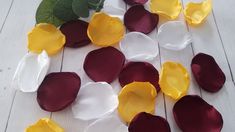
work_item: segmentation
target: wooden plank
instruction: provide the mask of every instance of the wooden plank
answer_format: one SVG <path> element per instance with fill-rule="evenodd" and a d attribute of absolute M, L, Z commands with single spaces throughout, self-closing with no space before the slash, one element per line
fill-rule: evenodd
<path fill-rule="evenodd" d="M 13 5 L 14 0 L 0 0 L 0 34 L 2 30 L 6 19 L 11 9 L 12 3 Z"/>
<path fill-rule="evenodd" d="M 235 122 L 235 105 L 232 100 L 235 100 L 235 88 L 232 79 L 228 63 L 226 59 L 226 56 L 224 52 L 222 42 L 219 35 L 217 27 L 212 14 L 211 13 L 208 17 L 206 22 L 202 25 L 198 27 L 193 27 L 189 26 L 189 30 L 191 33 L 193 37 L 193 47 L 195 54 L 202 52 L 212 55 L 225 73 L 226 75 L 227 81 L 223 89 L 218 92 L 214 94 L 209 93 L 203 90 L 202 91 L 202 95 L 203 99 L 207 101 L 218 109 L 221 113 L 223 117 L 224 121 L 224 126 L 222 130 L 223 131 L 230 131 L 235 128 L 234 124 Z M 191 0 L 183 0 L 184 5 Z"/>

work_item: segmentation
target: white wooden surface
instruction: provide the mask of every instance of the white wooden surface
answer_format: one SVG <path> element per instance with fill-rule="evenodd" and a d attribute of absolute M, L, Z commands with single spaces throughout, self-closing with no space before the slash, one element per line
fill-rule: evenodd
<path fill-rule="evenodd" d="M 16 91 L 11 87 L 11 80 L 18 62 L 25 53 L 27 53 L 27 32 L 32 29 L 35 23 L 35 12 L 41 0 L 0 0 L 0 132 L 23 132 L 28 125 L 33 123 L 42 117 L 50 117 L 53 119 L 66 129 L 66 132 L 83 132 L 84 128 L 91 122 L 84 122 L 73 118 L 70 107 L 60 112 L 50 113 L 40 109 L 36 101 L 36 94 L 27 94 Z M 235 87 L 234 83 L 235 69 L 235 32 L 235 12 L 234 8 L 235 4 L 235 0 L 213 0 L 213 11 L 209 16 L 206 22 L 198 28 L 188 26 L 189 31 L 193 37 L 193 43 L 181 52 L 174 52 L 159 48 L 160 55 L 151 63 L 159 70 L 163 62 L 170 60 L 180 62 L 190 71 L 190 65 L 192 57 L 199 52 L 207 53 L 213 56 L 226 74 L 227 80 L 223 89 L 215 94 L 211 94 L 199 88 L 192 76 L 191 77 L 191 85 L 188 94 L 196 94 L 200 96 L 219 110 L 223 116 L 224 122 L 223 132 L 232 132 L 235 128 Z M 91 81 L 84 72 L 82 67 L 84 58 L 89 51 L 98 48 L 92 45 L 77 49 L 66 48 L 59 54 L 52 57 L 52 63 L 49 72 L 70 71 L 78 73 L 82 80 L 82 84 Z M 178 132 L 180 131 L 173 118 L 172 109 L 175 101 L 159 92 L 157 100 L 156 114 L 167 118 L 170 124 L 172 132 Z M 107 3 L 125 10 L 129 8 L 122 0 L 106 0 Z M 117 80 L 112 84 L 117 92 L 119 91 L 120 87 Z M 156 41 L 157 28 L 149 36 Z M 190 1 L 200 1 L 198 0 L 182 0 L 183 5 Z M 166 21 L 162 17 L 159 26 Z M 184 21 L 183 14 L 179 19 L 180 21 Z"/>

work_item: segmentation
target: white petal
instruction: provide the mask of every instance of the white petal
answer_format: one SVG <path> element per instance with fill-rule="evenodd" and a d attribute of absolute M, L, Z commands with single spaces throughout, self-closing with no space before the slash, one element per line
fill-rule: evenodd
<path fill-rule="evenodd" d="M 120 43 L 120 48 L 123 53 L 128 60 L 135 61 L 149 61 L 154 59 L 158 54 L 158 43 L 153 41 L 151 38 L 144 34 L 139 32 L 131 32 L 127 34 L 126 34 L 124 38 Z"/>
<path fill-rule="evenodd" d="M 101 11 L 106 13 L 113 17 L 117 17 L 121 19 L 122 21 L 123 19 L 123 17 L 125 13 L 125 10 L 121 8 L 116 7 L 111 5 L 105 4 Z"/>
<path fill-rule="evenodd" d="M 97 120 L 88 126 L 85 130 L 85 132 L 128 132 L 128 127 L 124 124 L 120 120 L 117 116 L 118 115 L 109 115 L 111 116 L 107 116 Z"/>
<path fill-rule="evenodd" d="M 73 103 L 72 108 L 73 113 L 75 118 L 77 118 L 83 120 L 89 120 L 96 119 L 111 113 L 116 109 L 118 104 L 118 100 L 117 96 L 114 91 L 112 87 L 108 83 L 104 82 L 91 82 L 93 83 L 89 83 L 81 87 L 80 92 L 79 90 L 78 96 L 75 102 Z"/>
<path fill-rule="evenodd" d="M 184 49 L 186 46 L 192 42 L 192 38 L 188 31 L 187 30 L 185 23 L 180 21 L 170 21 L 168 22 L 167 22 L 160 27 L 158 31 L 158 36 L 157 36 L 159 43 L 160 46 L 170 50 L 174 50 L 176 51 Z"/>
<path fill-rule="evenodd" d="M 47 73 L 50 63 L 50 59 L 45 51 L 44 51 L 40 54 L 28 53 L 22 58 L 17 67 L 15 74 L 13 78 L 13 83 L 14 87 L 22 91 L 23 92 L 33 92 L 37 91 L 38 88 L 42 82 Z"/>

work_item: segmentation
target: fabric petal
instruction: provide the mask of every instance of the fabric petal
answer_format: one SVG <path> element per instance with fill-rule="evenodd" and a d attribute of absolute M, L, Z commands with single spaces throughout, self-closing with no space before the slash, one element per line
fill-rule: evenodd
<path fill-rule="evenodd" d="M 180 129 L 184 132 L 220 132 L 223 126 L 223 120 L 221 114 L 212 106 L 206 102 L 200 97 L 196 95 L 188 95 L 181 98 L 181 99 L 176 102 L 173 108 L 173 112 L 175 120 Z"/>
<path fill-rule="evenodd" d="M 128 60 L 133 61 L 150 61 L 154 59 L 158 54 L 158 47 L 157 42 L 155 43 L 151 38 L 146 35 L 142 33 L 136 32 L 131 32 L 127 34 L 126 34 L 124 38 L 120 43 L 120 48 L 123 53 Z"/>
<path fill-rule="evenodd" d="M 192 59 L 191 66 L 192 72 L 199 86 L 203 89 L 209 92 L 216 92 L 220 90 L 223 86 L 226 80 L 226 77 L 224 73 L 216 62 L 214 58 L 211 56 L 203 53 L 199 53 Z"/>
<path fill-rule="evenodd" d="M 149 82 L 153 85 L 154 85 L 157 91 L 161 90 L 160 89 L 160 87 L 158 83 L 159 81 L 159 74 L 157 70 L 152 64 L 145 62 L 130 62 L 126 64 L 119 75 L 119 81 L 121 86 L 124 87 L 126 85 L 135 81 L 140 82 Z"/>
<path fill-rule="evenodd" d="M 80 78 L 76 73 L 70 72 L 59 72 L 57 73 L 51 73 L 46 76 L 39 88 L 37 92 L 37 99 L 38 103 L 42 109 L 51 112 L 53 112 L 62 110 L 71 104 L 75 99 L 76 98 L 80 88 L 81 82 Z"/>
<path fill-rule="evenodd" d="M 143 5 L 136 5 L 131 7 L 127 10 L 127 11 L 124 16 L 124 23 L 126 27 L 129 31 L 133 31 L 142 32 L 142 33 L 147 34 L 153 31 L 156 27 L 158 23 L 159 18 L 157 14 L 153 14 L 149 12 L 149 11 L 145 9 Z"/>
<path fill-rule="evenodd" d="M 112 17 L 117 17 L 121 20 L 123 20 L 123 17 L 125 13 L 125 10 L 121 8 L 111 5 L 105 4 L 101 11 L 106 13 L 107 14 L 108 14 Z"/>
<path fill-rule="evenodd" d="M 78 95 L 78 97 L 72 106 L 72 110 L 75 118 L 77 118 L 83 120 L 89 120 L 101 118 L 101 117 L 111 113 L 116 109 L 118 104 L 118 100 L 117 96 L 114 91 L 112 87 L 112 86 L 107 83 L 103 82 L 97 82 L 93 83 L 89 83 L 83 86 L 82 87 Z"/>
<path fill-rule="evenodd" d="M 178 21 L 169 21 L 162 25 L 161 26 L 158 31 L 158 35 L 157 36 L 159 43 L 160 46 L 170 50 L 174 50 L 176 51 L 184 49 L 188 45 L 192 42 L 192 38 L 190 34 L 187 30 L 186 25 L 185 26 L 184 22 Z"/>
<path fill-rule="evenodd" d="M 124 0 L 124 2 L 130 5 L 135 5 L 139 4 L 143 5 L 143 4 L 147 3 L 148 0 Z"/>

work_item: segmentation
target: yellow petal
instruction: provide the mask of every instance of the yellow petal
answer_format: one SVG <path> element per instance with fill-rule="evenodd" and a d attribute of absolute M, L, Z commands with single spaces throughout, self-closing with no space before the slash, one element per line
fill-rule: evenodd
<path fill-rule="evenodd" d="M 172 20 L 177 18 L 179 15 L 181 11 L 182 7 L 180 0 L 151 0 L 150 3 L 150 9 L 152 13 L 156 13 L 165 17 L 168 19 Z"/>
<path fill-rule="evenodd" d="M 26 132 L 64 132 L 64 129 L 62 128 L 56 123 L 48 118 L 43 118 L 39 120 L 36 124 L 29 126 L 26 130 Z"/>
<path fill-rule="evenodd" d="M 108 46 L 113 45 L 117 43 L 123 38 L 125 31 L 124 25 L 123 24 L 121 20 L 117 17 L 112 17 L 104 13 L 100 12 L 101 13 L 95 13 L 92 17 L 88 27 L 87 33 L 93 44 L 100 46 Z"/>
<path fill-rule="evenodd" d="M 200 24 L 204 21 L 211 11 L 212 9 L 212 1 L 210 0 L 206 0 L 200 3 L 195 3 L 191 2 L 187 4 L 184 10 L 184 15 L 187 22 L 192 25 L 196 25 Z"/>
<path fill-rule="evenodd" d="M 32 30 L 32 31 L 28 33 L 28 47 L 29 51 L 40 54 L 44 49 L 49 55 L 51 55 L 55 54 L 61 50 L 65 43 L 65 37 L 59 29 L 58 29 L 53 25 L 45 23 L 43 23 L 36 25 Z"/>
<path fill-rule="evenodd" d="M 119 115 L 123 120 L 124 121 L 128 123 L 133 119 L 135 115 L 141 112 L 145 112 L 153 114 L 155 110 L 155 105 L 156 97 L 157 93 L 155 88 L 151 83 L 147 82 L 133 82 L 124 86 L 120 92 L 118 97 L 119 101 L 118 109 Z"/>
<path fill-rule="evenodd" d="M 189 74 L 187 71 L 181 64 L 173 62 L 165 62 L 162 67 L 162 69 L 160 73 L 160 78 L 159 82 L 161 89 L 164 94 L 169 96 L 173 98 L 174 99 L 178 99 L 184 96 L 187 92 L 189 87 L 190 81 Z"/>

